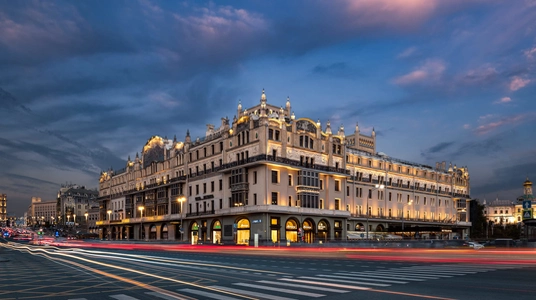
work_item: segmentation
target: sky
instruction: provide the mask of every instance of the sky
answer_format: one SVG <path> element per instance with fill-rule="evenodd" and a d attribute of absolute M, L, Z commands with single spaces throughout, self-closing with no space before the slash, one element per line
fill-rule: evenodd
<path fill-rule="evenodd" d="M 307 117 L 325 124 L 330 120 L 333 129 L 343 125 L 347 134 L 353 132 L 357 122 L 363 134 L 370 134 L 374 127 L 377 137 L 377 150 L 395 158 L 434 166 L 437 161 L 469 168 L 472 199 L 514 199 L 523 194 L 523 180 L 536 178 L 536 0 L 485 1 L 481 0 L 409 0 L 181 1 L 0 1 L 0 192 L 8 195 L 8 214 L 20 216 L 28 209 L 32 196 L 53 201 L 62 184 L 71 183 L 97 189 L 100 172 L 109 168 L 120 169 L 155 135 L 183 140 L 188 129 L 193 138 L 204 136 L 207 123 L 219 126 L 221 117 L 234 118 L 239 100 L 245 109 L 258 104 L 263 88 L 270 104 L 284 106 L 289 96 L 296 118 Z"/>

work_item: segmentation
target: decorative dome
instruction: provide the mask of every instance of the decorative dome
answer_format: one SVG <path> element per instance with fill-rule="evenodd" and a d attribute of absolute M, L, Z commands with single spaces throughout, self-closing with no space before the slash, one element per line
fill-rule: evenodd
<path fill-rule="evenodd" d="M 528 177 L 527 177 L 525 182 L 522 184 L 525 186 L 532 186 L 532 182 L 530 181 Z"/>

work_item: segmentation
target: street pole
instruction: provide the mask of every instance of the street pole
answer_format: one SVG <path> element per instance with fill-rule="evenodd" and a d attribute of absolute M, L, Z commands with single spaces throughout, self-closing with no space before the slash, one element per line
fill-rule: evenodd
<path fill-rule="evenodd" d="M 377 190 L 383 190 L 385 186 L 382 184 L 376 184 L 374 188 L 370 190 L 369 194 L 367 198 L 366 215 L 366 238 L 368 241 L 369 237 L 369 200 L 372 196 L 372 191 Z"/>
<path fill-rule="evenodd" d="M 182 195 L 178 197 L 177 200 L 180 204 L 180 228 L 179 226 L 180 241 L 183 241 L 183 235 L 184 231 L 183 222 L 183 203 L 186 199 L 187 198 L 183 195 Z"/>
<path fill-rule="evenodd" d="M 110 218 L 112 211 L 110 210 L 107 211 L 108 217 L 108 221 L 109 225 L 108 232 L 108 240 L 111 240 L 111 222 Z"/>
<path fill-rule="evenodd" d="M 402 234 L 404 237 L 404 211 L 406 206 L 411 206 L 413 201 L 414 200 L 410 200 L 406 205 L 403 205 L 402 216 Z"/>
<path fill-rule="evenodd" d="M 140 239 L 143 239 L 144 234 L 143 225 L 143 212 L 144 208 L 145 207 L 141 206 L 137 208 L 139 209 L 141 214 L 140 217 Z"/>
<path fill-rule="evenodd" d="M 89 233 L 89 229 L 88 218 L 88 214 L 87 212 L 83 215 L 85 216 L 86 224 L 86 232 Z"/>

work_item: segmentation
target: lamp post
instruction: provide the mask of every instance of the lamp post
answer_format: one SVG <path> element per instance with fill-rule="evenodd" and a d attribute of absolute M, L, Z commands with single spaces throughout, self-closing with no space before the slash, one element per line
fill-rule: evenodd
<path fill-rule="evenodd" d="M 404 210 L 406 206 L 411 206 L 413 202 L 413 200 L 411 200 L 405 205 L 403 205 L 402 214 L 402 234 L 404 234 Z"/>
<path fill-rule="evenodd" d="M 144 235 L 143 224 L 143 214 L 144 206 L 141 206 L 137 208 L 139 209 L 141 214 L 140 217 L 140 229 L 141 233 L 140 235 L 140 239 L 143 239 Z"/>
<path fill-rule="evenodd" d="M 88 218 L 88 213 L 86 213 L 88 212 L 84 213 L 86 224 L 86 232 L 89 233 L 89 229 Z"/>
<path fill-rule="evenodd" d="M 382 184 L 377 184 L 376 183 L 375 188 L 371 189 L 370 192 L 369 197 L 367 197 L 366 217 L 366 238 L 368 241 L 369 235 L 369 200 L 372 196 L 372 191 L 377 190 L 383 190 L 385 186 Z"/>
<path fill-rule="evenodd" d="M 183 195 L 180 195 L 177 200 L 180 204 L 180 225 L 179 230 L 180 236 L 180 240 L 183 241 L 183 231 L 184 233 L 183 226 L 183 203 L 186 199 L 187 198 Z"/>
<path fill-rule="evenodd" d="M 73 226 L 76 233 L 76 214 L 73 214 Z"/>
<path fill-rule="evenodd" d="M 111 240 L 111 221 L 110 219 L 112 211 L 111 210 L 107 210 L 108 218 L 109 227 L 108 230 L 108 240 Z"/>
<path fill-rule="evenodd" d="M 67 218 L 67 225 L 69 225 L 70 221 L 70 216 L 68 213 Z"/>

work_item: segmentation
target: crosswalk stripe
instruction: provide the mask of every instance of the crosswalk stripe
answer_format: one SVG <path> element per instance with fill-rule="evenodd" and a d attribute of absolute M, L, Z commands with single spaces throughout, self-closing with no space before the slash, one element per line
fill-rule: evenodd
<path fill-rule="evenodd" d="M 260 280 L 262 281 L 256 281 L 260 283 L 261 283 L 278 285 L 292 287 L 301 288 L 305 287 L 303 285 L 287 283 L 282 282 L 270 281 Z M 318 290 L 330 292 L 339 293 L 346 293 L 350 291 L 334 289 L 321 287 L 307 286 L 307 289 L 314 290 Z"/>
<path fill-rule="evenodd" d="M 456 275 L 460 274 L 463 275 L 472 273 L 474 272 L 464 271 L 450 271 L 436 270 L 406 269 L 390 269 L 386 270 L 379 270 L 376 272 L 399 272 L 410 273 L 425 274 L 429 274 L 431 273 L 435 275 L 438 274 L 445 276 Z"/>
<path fill-rule="evenodd" d="M 325 278 L 339 278 L 340 282 L 344 282 L 351 283 L 349 282 L 357 283 L 362 285 L 377 286 L 381 286 L 386 287 L 384 286 L 389 286 L 392 284 L 382 283 L 375 283 L 379 281 L 377 280 L 367 280 L 367 278 L 350 278 L 347 276 L 341 276 L 331 275 L 319 274 L 318 277 L 322 277 L 323 280 L 329 280 Z M 354 279 L 352 280 L 340 280 L 341 279 Z M 373 282 L 362 282 L 364 281 L 375 281 Z M 333 279 L 330 281 L 334 281 Z"/>
<path fill-rule="evenodd" d="M 283 278 L 279 280 L 294 282 L 304 283 L 309 284 L 326 286 L 344 288 L 344 289 L 365 290 L 370 290 L 370 288 L 369 287 L 365 287 L 352 285 L 347 285 L 332 283 L 306 280 L 294 279 L 287 278 Z M 312 277 L 301 277 L 299 278 L 310 279 L 314 279 L 318 280 L 318 278 Z M 335 281 L 339 282 L 343 282 L 345 281 L 336 280 L 332 280 Z M 326 280 L 330 280 L 328 279 L 323 279 Z M 351 283 L 355 283 L 353 282 L 348 282 Z"/>
<path fill-rule="evenodd" d="M 404 284 L 408 283 L 407 281 L 395 280 L 386 279 L 370 278 L 366 277 L 368 276 L 354 274 L 344 273 L 332 273 L 335 275 L 341 275 L 345 277 L 341 277 L 339 278 L 354 279 L 358 279 L 364 281 L 369 281 L 387 283 Z"/>
<path fill-rule="evenodd" d="M 224 291 L 232 292 L 238 294 L 247 295 L 266 299 L 277 300 L 295 300 L 297 299 L 278 296 L 267 294 L 245 290 L 236 289 L 222 286 L 211 286 L 211 288 L 215 288 L 221 290 L 226 290 Z"/>
<path fill-rule="evenodd" d="M 155 297 L 167 300 L 177 300 L 177 297 L 175 297 L 160 293 L 156 292 L 145 292 L 145 294 Z"/>
<path fill-rule="evenodd" d="M 380 271 L 378 272 L 363 272 L 362 274 L 386 275 L 395 276 L 409 276 L 412 278 L 424 278 L 433 277 L 434 279 L 438 277 L 441 278 L 450 278 L 457 275 L 462 276 L 467 275 L 463 273 L 461 273 L 448 275 L 442 274 L 437 274 L 433 273 L 404 271 Z"/>
<path fill-rule="evenodd" d="M 382 279 L 389 280 L 401 280 L 401 278 L 399 277 L 388 276 L 382 275 L 373 275 L 363 274 L 361 275 L 353 275 L 353 277 L 358 277 L 368 279 L 379 279 L 384 280 Z M 425 281 L 425 279 L 411 278 L 403 278 L 404 281 L 416 281 L 420 282 L 421 281 Z"/>
<path fill-rule="evenodd" d="M 137 298 L 133 297 L 123 294 L 120 294 L 116 295 L 110 295 L 109 297 L 119 300 L 140 300 Z"/>
<path fill-rule="evenodd" d="M 430 274 L 430 273 L 434 274 L 438 273 L 439 274 L 448 275 L 469 274 L 474 274 L 479 273 L 479 271 L 469 270 L 439 269 L 391 269 L 389 270 L 384 270 L 387 271 L 408 272 L 413 272 Z M 485 270 L 481 272 L 487 272 L 487 270 Z"/>
<path fill-rule="evenodd" d="M 287 289 L 259 285 L 244 283 L 233 283 L 233 285 L 235 285 L 253 288 L 268 290 L 273 291 L 277 291 L 279 292 L 293 294 L 305 296 L 312 297 L 316 298 L 325 296 L 327 295 L 321 294 L 313 293 Z"/>
<path fill-rule="evenodd" d="M 436 279 L 444 277 L 451 277 L 453 276 L 425 274 L 403 273 L 394 272 L 396 271 L 387 272 L 381 271 L 383 272 L 366 272 L 358 273 L 355 275 L 364 276 L 369 276 L 373 275 L 376 276 L 376 275 L 381 277 L 379 278 L 383 278 L 383 276 L 395 277 L 400 279 L 400 277 L 404 277 L 405 280 L 407 278 L 403 276 L 409 276 L 410 278 L 417 279 Z M 464 274 L 459 274 L 462 275 L 466 275 Z"/>
<path fill-rule="evenodd" d="M 235 298 L 227 296 L 225 296 L 221 294 L 213 293 L 200 290 L 198 290 L 186 288 L 187 289 L 180 289 L 179 291 L 193 294 L 210 298 L 214 299 L 227 300 L 237 300 L 241 298 Z"/>
<path fill-rule="evenodd" d="M 465 269 L 451 268 L 431 268 L 423 267 L 421 268 L 407 268 L 395 269 L 398 270 L 415 270 L 419 271 L 442 272 L 451 272 L 466 273 L 470 273 L 475 274 L 479 272 L 485 272 L 489 271 L 489 269 L 485 269 L 481 270 L 472 268 Z"/>

